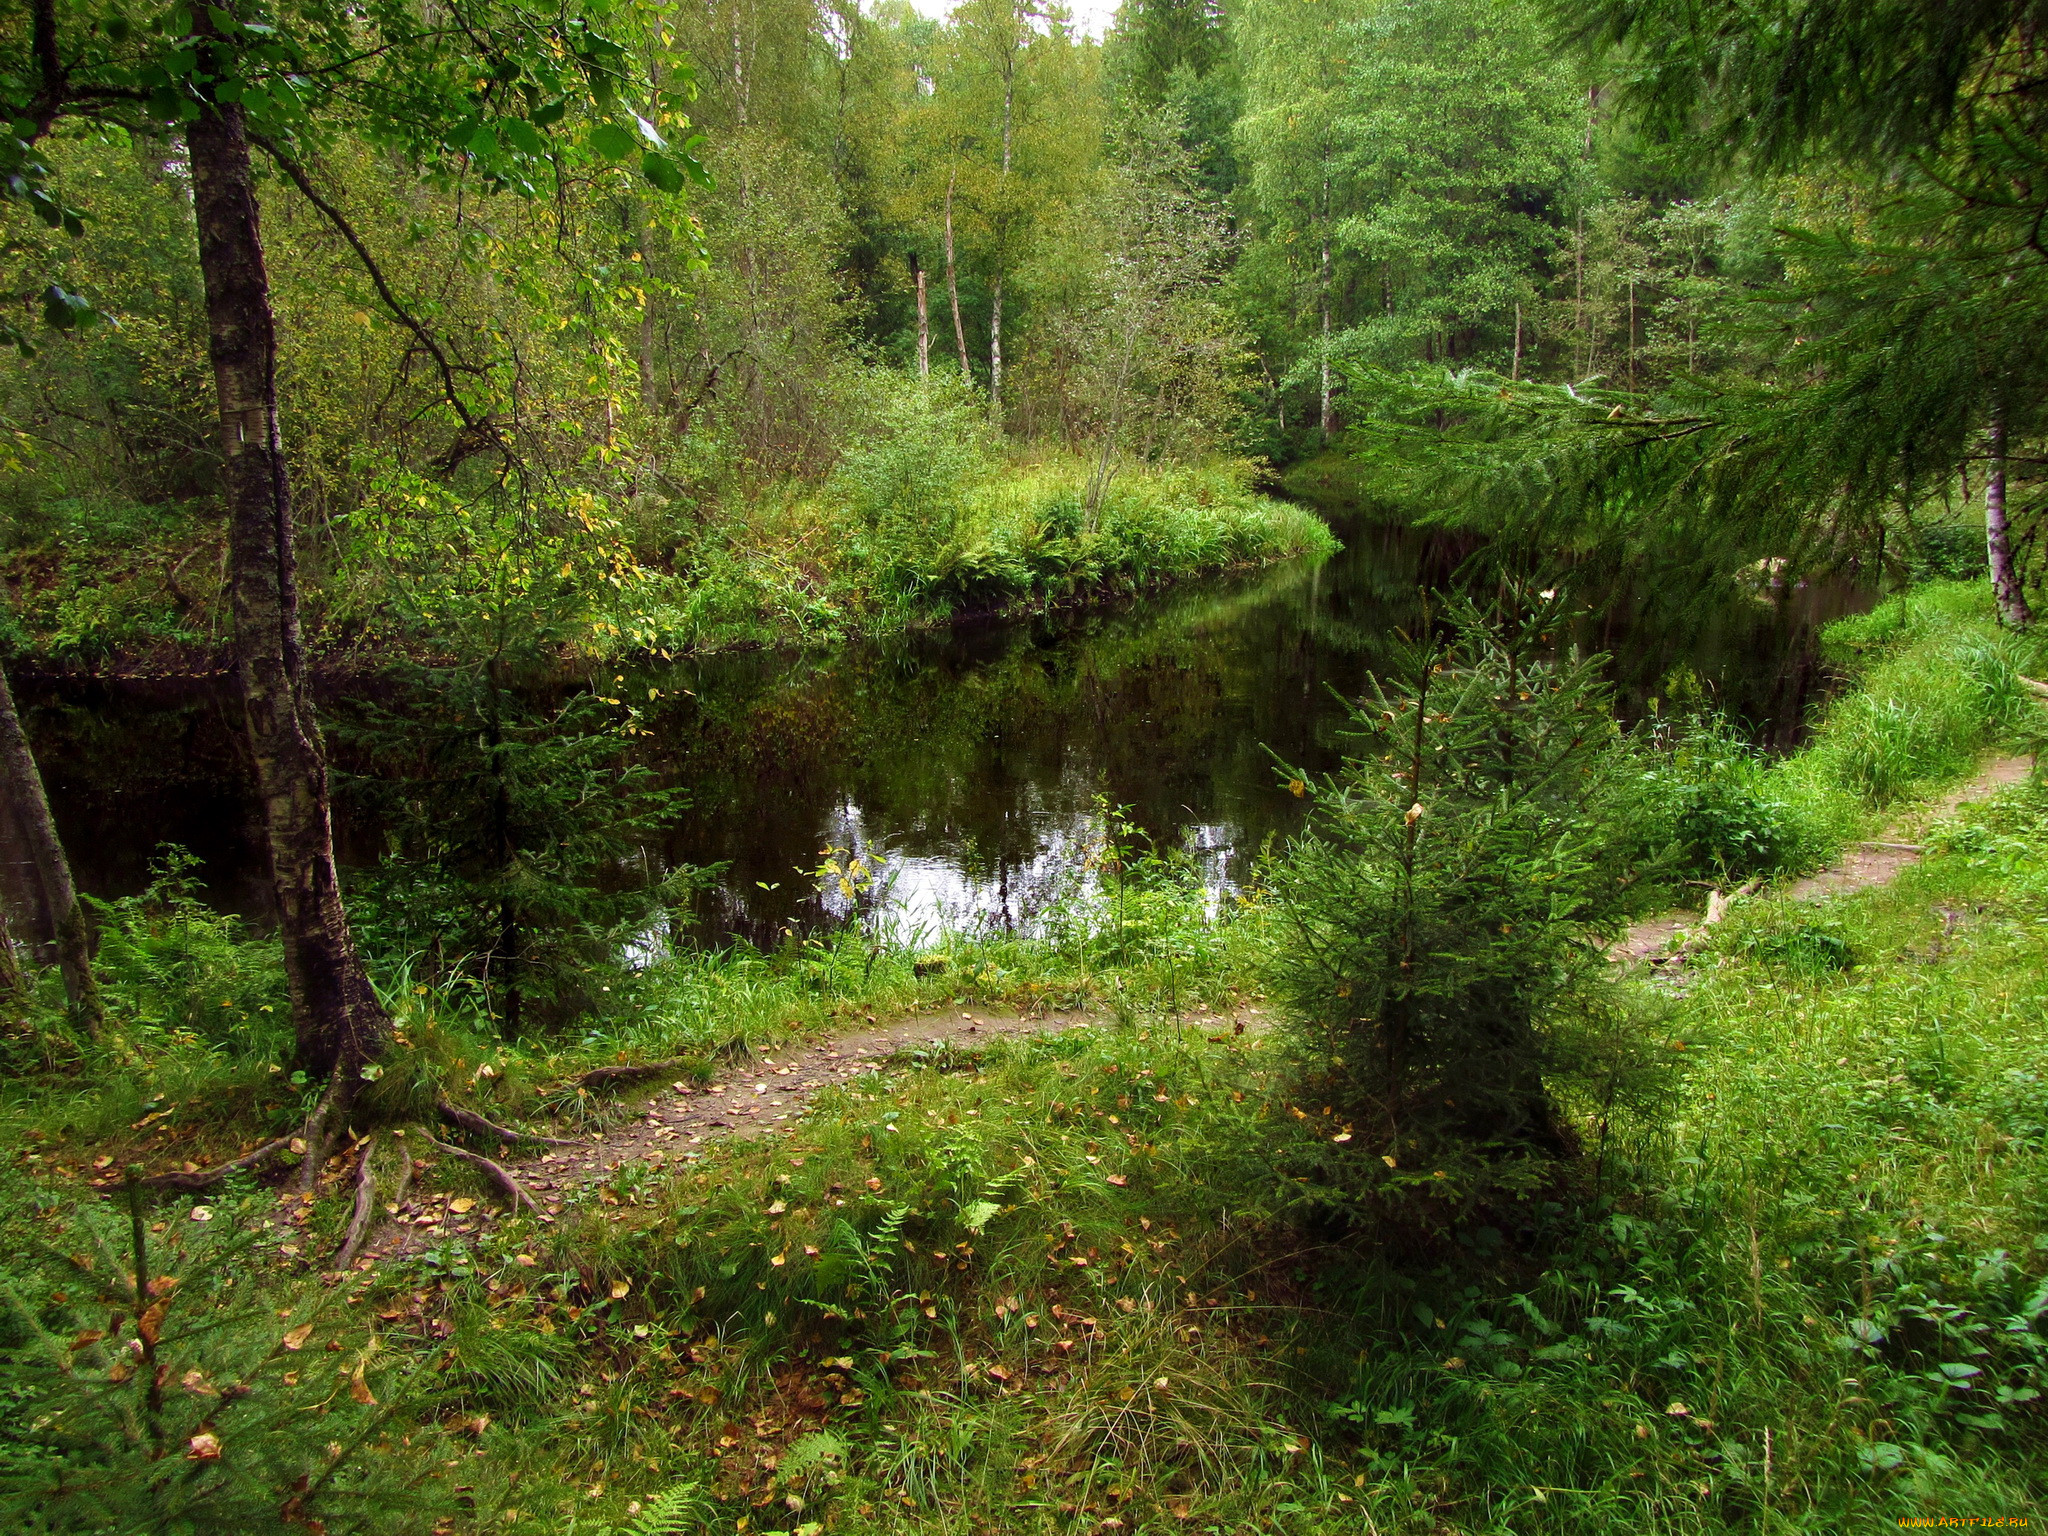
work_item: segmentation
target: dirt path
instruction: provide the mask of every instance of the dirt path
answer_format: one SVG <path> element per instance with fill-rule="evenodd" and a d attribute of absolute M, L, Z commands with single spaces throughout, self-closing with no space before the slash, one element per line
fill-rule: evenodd
<path fill-rule="evenodd" d="M 1995 758 L 1974 777 L 1915 810 L 1891 827 L 1889 839 L 1852 843 L 1835 864 L 1783 887 L 1777 894 L 1795 901 L 1819 901 L 1891 883 L 1904 868 L 1918 862 L 1923 855 L 1917 840 L 1931 826 L 1968 802 L 1985 799 L 2005 788 L 2024 781 L 2033 767 L 2032 759 L 2023 755 Z M 1698 928 L 1705 918 L 1703 913 L 1682 910 L 1633 926 L 1610 953 L 1625 964 L 1647 960 L 1655 965 L 1668 956 L 1673 940 Z"/>
<path fill-rule="evenodd" d="M 659 1169 L 712 1139 L 769 1135 L 799 1118 L 819 1089 L 880 1071 L 885 1063 L 922 1050 L 973 1049 L 996 1040 L 1093 1026 L 1099 1019 L 1082 1011 L 1027 1015 L 1008 1010 L 961 1008 L 908 1017 L 839 1035 L 800 1041 L 733 1066 L 713 1083 L 672 1082 L 653 1091 L 632 1120 L 574 1147 L 561 1147 L 505 1165 L 534 1196 L 551 1222 L 573 1192 L 632 1163 Z M 1780 894 L 1794 900 L 1818 901 L 1888 883 L 1922 855 L 1913 839 L 1964 803 L 1981 800 L 2028 777 L 2031 758 L 1997 758 L 1970 780 L 1909 814 L 1891 829 L 1893 839 L 1855 844 L 1833 866 L 1785 886 Z M 364 1252 L 364 1263 L 394 1258 L 435 1240 L 472 1235 L 498 1219 L 474 1200 L 425 1192 L 396 1211 Z M 1704 914 L 1676 912 L 1634 926 L 1610 953 L 1622 963 L 1668 964 L 1674 940 L 1698 930 Z M 1265 1022 L 1262 1009 L 1247 1007 L 1232 1015 L 1190 1014 L 1190 1023 L 1257 1028 Z"/>
<path fill-rule="evenodd" d="M 717 1080 L 701 1084 L 678 1080 L 658 1087 L 631 1120 L 574 1147 L 557 1147 L 525 1160 L 504 1159 L 503 1164 L 537 1200 L 549 1222 L 560 1213 L 564 1198 L 632 1163 L 657 1169 L 686 1159 L 694 1147 L 722 1138 L 768 1136 L 797 1120 L 819 1090 L 881 1071 L 885 1064 L 926 1051 L 976 1050 L 996 1040 L 1096 1026 L 1101 1017 L 1081 1010 L 1027 1015 L 1000 1009 L 951 1008 L 837 1035 L 795 1042 L 726 1069 Z M 499 1219 L 477 1201 L 424 1191 L 395 1212 L 363 1251 L 365 1262 L 387 1260 L 421 1248 L 429 1242 L 473 1235 Z M 1264 1010 L 1248 1006 L 1232 1016 L 1195 1011 L 1186 1016 L 1189 1027 L 1258 1026 Z"/>

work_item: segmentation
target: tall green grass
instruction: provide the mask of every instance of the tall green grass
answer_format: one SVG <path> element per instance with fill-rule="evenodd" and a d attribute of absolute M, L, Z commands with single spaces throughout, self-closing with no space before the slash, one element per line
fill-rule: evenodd
<path fill-rule="evenodd" d="M 1995 617 L 1988 582 L 1933 582 L 1888 599 L 1866 615 L 1837 621 L 1822 634 L 1827 658 L 1849 672 L 1856 686 L 1829 706 L 1807 747 L 1779 770 L 1787 794 L 1804 800 L 1811 815 L 1824 822 L 1848 825 L 1862 812 L 1883 810 L 1914 795 L 1941 789 L 1968 775 L 1987 749 L 2024 747 L 2038 732 L 2035 707 L 2019 677 L 2040 664 L 2040 641 L 2002 629 Z"/>

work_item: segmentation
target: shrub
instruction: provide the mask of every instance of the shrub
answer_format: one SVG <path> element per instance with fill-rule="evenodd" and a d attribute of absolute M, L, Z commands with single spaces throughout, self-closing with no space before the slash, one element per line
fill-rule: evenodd
<path fill-rule="evenodd" d="M 1817 861 L 1825 843 L 1821 831 L 1771 775 L 1768 764 L 1720 718 L 1704 717 L 1661 736 L 1662 754 L 1644 776 L 1643 852 L 1669 851 L 1671 873 L 1682 878 L 1728 881 L 1803 867 Z"/>
<path fill-rule="evenodd" d="M 60 1214 L 66 1256 L 11 1260 L 0 1282 L 6 1348 L 0 1351 L 0 1398 L 15 1408 L 0 1427 L 0 1526 L 24 1536 L 63 1533 L 237 1533 L 340 1520 L 349 1531 L 425 1529 L 442 1501 L 418 1475 L 396 1466 L 368 1445 L 392 1412 L 405 1373 L 369 1338 L 327 1314 L 330 1302 L 260 1286 L 258 1201 L 176 1206 L 150 1213 L 132 1185 L 124 1210 L 91 1202 Z M 42 1253 L 32 1238 L 12 1251 Z"/>
<path fill-rule="evenodd" d="M 1315 786 L 1311 830 L 1291 844 L 1273 876 L 1273 894 L 1291 932 L 1272 965 L 1301 1056 L 1301 1094 L 1327 1115 L 1314 1118 L 1319 1146 L 1298 1173 L 1339 1203 L 1415 1196 L 1464 1202 L 1541 1182 L 1574 1145 L 1552 1092 L 1563 1079 L 1594 1079 L 1607 1102 L 1640 1095 L 1652 1082 L 1607 990 L 1605 944 L 1643 897 L 1628 820 L 1636 768 L 1614 725 L 1597 658 L 1553 658 L 1552 639 L 1567 616 L 1553 597 L 1493 624 L 1468 605 L 1452 608 L 1445 629 L 1407 644 L 1353 717 L 1356 746 L 1341 771 Z"/>

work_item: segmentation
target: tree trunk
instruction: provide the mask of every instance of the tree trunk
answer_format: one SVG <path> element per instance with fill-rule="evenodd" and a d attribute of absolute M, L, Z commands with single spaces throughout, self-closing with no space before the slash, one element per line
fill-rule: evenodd
<path fill-rule="evenodd" d="M 328 783 L 320 732 L 305 690 L 287 473 L 280 435 L 276 391 L 276 336 L 243 115 L 239 104 L 213 104 L 186 129 L 221 433 L 221 493 L 228 519 L 234 659 L 266 823 L 279 925 L 301 1064 L 313 1071 L 343 1075 L 336 1095 L 345 1101 L 356 1067 L 381 1053 L 390 1030 L 354 946 L 341 896 L 333 849 Z"/>
<path fill-rule="evenodd" d="M 2002 413 L 1993 416 L 1990 432 L 1990 458 L 1984 492 L 1986 520 L 1987 554 L 1998 612 L 2002 622 L 2013 627 L 2026 627 L 2033 620 L 2013 554 L 2006 503 L 2006 437 Z"/>
<path fill-rule="evenodd" d="M 103 1007 L 92 971 L 90 932 L 73 883 L 67 859 L 55 829 L 40 773 L 20 722 L 4 671 L 0 671 L 0 792 L 4 794 L 21 830 L 54 927 L 57 957 L 72 1015 L 87 1032 L 96 1038 L 104 1022 Z"/>
<path fill-rule="evenodd" d="M 990 413 L 1000 421 L 1002 374 L 1002 323 L 1003 283 L 1000 274 L 994 281 L 992 289 L 990 344 Z"/>
<path fill-rule="evenodd" d="M 1321 436 L 1325 442 L 1334 434 L 1335 426 L 1329 356 L 1331 329 L 1330 289 L 1331 263 L 1328 228 L 1330 191 L 1327 177 L 1323 185 L 1323 224 L 1319 276 L 1319 294 L 1321 317 L 1320 399 L 1319 428 Z"/>
<path fill-rule="evenodd" d="M 911 258 L 915 281 L 918 323 L 917 336 L 917 356 L 920 380 L 928 380 L 930 372 L 930 329 L 927 273 L 914 253 Z"/>
<path fill-rule="evenodd" d="M 944 254 L 952 317 L 959 362 L 964 379 L 971 383 L 973 378 L 965 338 L 957 281 L 953 221 L 954 174 L 949 174 L 944 211 Z"/>

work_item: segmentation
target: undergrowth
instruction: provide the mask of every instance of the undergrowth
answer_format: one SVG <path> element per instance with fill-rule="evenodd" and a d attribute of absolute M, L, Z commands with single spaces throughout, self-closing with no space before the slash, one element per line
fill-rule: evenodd
<path fill-rule="evenodd" d="M 320 1173 L 311 1198 L 243 1184 L 149 1206 L 139 1240 L 119 1195 L 121 1167 L 212 1160 L 299 1123 L 311 1088 L 285 1068 L 280 979 L 265 947 L 199 906 L 171 867 L 148 895 L 104 910 L 101 965 L 115 1027 L 99 1046 L 65 1035 L 53 990 L 10 1002 L 1 1185 L 0 1506 L 10 1530 L 290 1529 L 378 1532 L 1003 1533 L 1718 1533 L 1878 1531 L 1907 1518 L 2026 1516 L 2048 1488 L 2042 1378 L 2048 1342 L 2048 788 L 2032 784 L 1938 823 L 1896 884 L 1818 907 L 1763 897 L 1737 906 L 1680 978 L 1630 981 L 1641 1046 L 1668 1060 L 1671 1103 L 1639 1110 L 1560 1084 L 1559 1108 L 1583 1151 L 1545 1186 L 1436 1223 L 1345 1225 L 1288 1173 L 1338 1119 L 1293 1076 L 1260 997 L 1276 913 L 1255 886 L 1217 923 L 1186 867 L 1106 840 L 1036 937 L 959 933 L 899 944 L 851 930 L 762 952 L 662 953 L 589 979 L 594 1008 L 574 1032 L 504 1042 L 475 989 L 429 985 L 389 957 L 378 973 L 401 1043 L 364 1097 L 386 1170 L 412 1159 L 419 1238 L 398 1258 L 324 1274 L 348 1213 L 348 1159 Z M 1979 751 L 2027 740 L 2010 682 L 2035 666 L 2020 644 L 1985 628 L 1974 588 L 1903 599 L 1831 635 L 1876 702 L 1838 702 L 1803 756 L 1772 765 L 1713 741 L 1666 759 L 1648 805 L 1689 805 L 1702 879 L 1796 867 L 1966 772 Z M 483 1219 L 489 1189 L 397 1131 L 439 1093 L 576 1135 L 638 1108 L 564 1085 L 593 1065 L 680 1057 L 679 1082 L 840 1022 L 1001 1005 L 1081 1020 L 1061 1033 L 913 1051 L 820 1097 L 776 1135 L 688 1144 L 564 1197 L 554 1216 Z M 1906 714 L 1915 766 L 1885 788 L 1865 770 Z"/>

